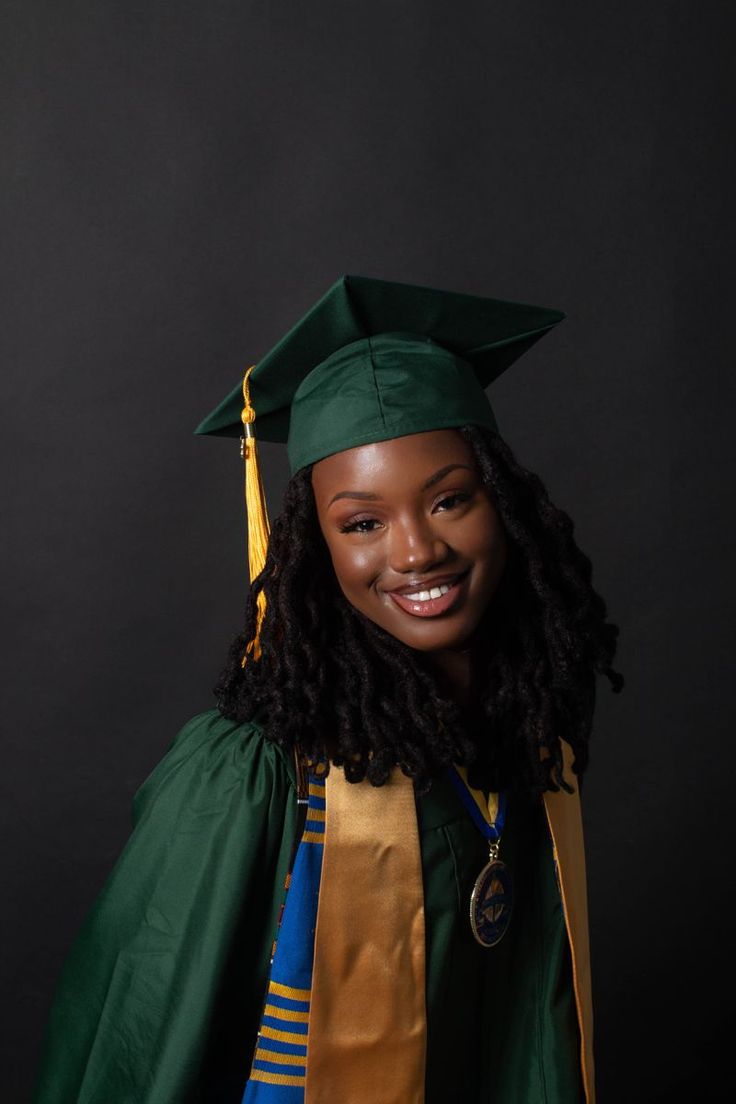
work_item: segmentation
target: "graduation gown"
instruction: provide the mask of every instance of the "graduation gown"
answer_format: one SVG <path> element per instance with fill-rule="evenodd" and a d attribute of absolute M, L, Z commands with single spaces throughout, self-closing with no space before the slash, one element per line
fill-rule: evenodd
<path fill-rule="evenodd" d="M 240 1104 L 252 1057 L 296 824 L 296 781 L 292 757 L 268 741 L 259 723 L 236 724 L 213 709 L 190 719 L 133 799 L 133 833 L 86 919 L 64 964 L 48 1023 L 34 1102 L 47 1104 Z M 441 777 L 417 804 L 425 908 L 427 1028 L 425 1104 L 578 1104 L 586 1099 L 580 1028 L 588 1026 L 587 929 L 574 987 L 571 932 L 582 921 L 579 888 L 568 882 L 567 917 L 558 882 L 561 839 L 553 840 L 548 808 L 509 796 L 502 854 L 514 875 L 515 903 L 509 931 L 495 948 L 481 948 L 472 937 L 467 911 L 473 882 L 487 859 L 487 846 L 450 782 Z M 367 1085 L 364 1099 L 339 1104 L 374 1104 Z M 592 1102 L 592 1059 L 588 1067 L 588 1103 Z"/>

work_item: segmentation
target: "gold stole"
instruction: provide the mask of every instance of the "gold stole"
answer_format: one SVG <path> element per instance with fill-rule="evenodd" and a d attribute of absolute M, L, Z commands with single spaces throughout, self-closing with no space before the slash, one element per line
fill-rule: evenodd
<path fill-rule="evenodd" d="M 586 870 L 582 819 L 577 777 L 572 771 L 573 750 L 566 741 L 561 741 L 565 780 L 574 787 L 574 793 L 545 791 L 543 797 L 552 843 L 571 953 L 574 990 L 581 1038 L 581 1068 L 587 1104 L 595 1104 L 592 991 L 590 965 Z"/>
<path fill-rule="evenodd" d="M 315 941 L 305 1097 L 305 1104 L 366 1104 L 366 1086 L 370 1086 L 370 1098 L 385 1104 L 423 1104 L 426 1046 L 424 911 L 421 860 L 413 783 L 396 769 L 385 787 L 346 783 L 343 770 L 332 766 L 326 780 L 326 828 Z M 574 989 L 581 1037 L 581 1064 L 587 1104 L 595 1103 L 592 1039 L 592 1011 L 584 850 L 579 795 L 571 769 L 572 748 L 562 741 L 566 780 L 575 786 L 574 794 L 545 792 L 544 801 L 571 950 Z"/>
<path fill-rule="evenodd" d="M 305 1104 L 365 1104 L 367 1085 L 371 1099 L 386 1104 L 423 1104 L 426 1037 L 424 926 L 423 885 L 413 782 L 395 769 L 385 786 L 346 782 L 343 770 L 332 765 L 326 780 L 326 826 L 315 941 L 305 1097 Z"/>

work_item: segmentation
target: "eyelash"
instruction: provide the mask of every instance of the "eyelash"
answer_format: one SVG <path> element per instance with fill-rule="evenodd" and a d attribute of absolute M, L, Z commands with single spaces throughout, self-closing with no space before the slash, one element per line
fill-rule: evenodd
<path fill-rule="evenodd" d="M 357 526 L 374 521 L 376 519 L 364 518 L 353 522 L 349 522 L 340 527 L 340 532 L 345 533 L 355 532 L 366 533 L 372 532 L 375 530 L 360 530 Z M 472 498 L 470 494 L 460 492 L 447 496 L 438 503 L 438 506 L 446 502 L 456 500 L 459 502 L 465 502 Z"/>

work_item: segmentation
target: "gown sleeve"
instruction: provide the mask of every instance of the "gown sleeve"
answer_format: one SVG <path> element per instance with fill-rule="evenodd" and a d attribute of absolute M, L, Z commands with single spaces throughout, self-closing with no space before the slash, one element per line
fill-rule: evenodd
<path fill-rule="evenodd" d="M 296 823 L 293 774 L 282 752 L 266 740 L 257 723 L 236 724 L 212 709 L 189 720 L 133 799 L 133 832 L 81 928 L 61 972 L 47 1028 L 34 1101 L 39 1104 L 171 1104 L 236 1100 L 244 1084 L 268 972 L 269 957 Z"/>

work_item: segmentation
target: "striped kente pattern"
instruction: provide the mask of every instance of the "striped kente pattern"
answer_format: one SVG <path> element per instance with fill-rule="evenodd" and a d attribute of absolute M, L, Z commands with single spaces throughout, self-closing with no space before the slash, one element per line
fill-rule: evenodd
<path fill-rule="evenodd" d="M 243 1098 L 243 1104 L 303 1104 L 306 1073 L 308 1031 L 314 943 L 325 828 L 325 780 L 310 773 L 307 816 L 291 874 L 286 881 L 286 898 L 282 909 L 271 961 L 271 974 L 250 1073 Z"/>

